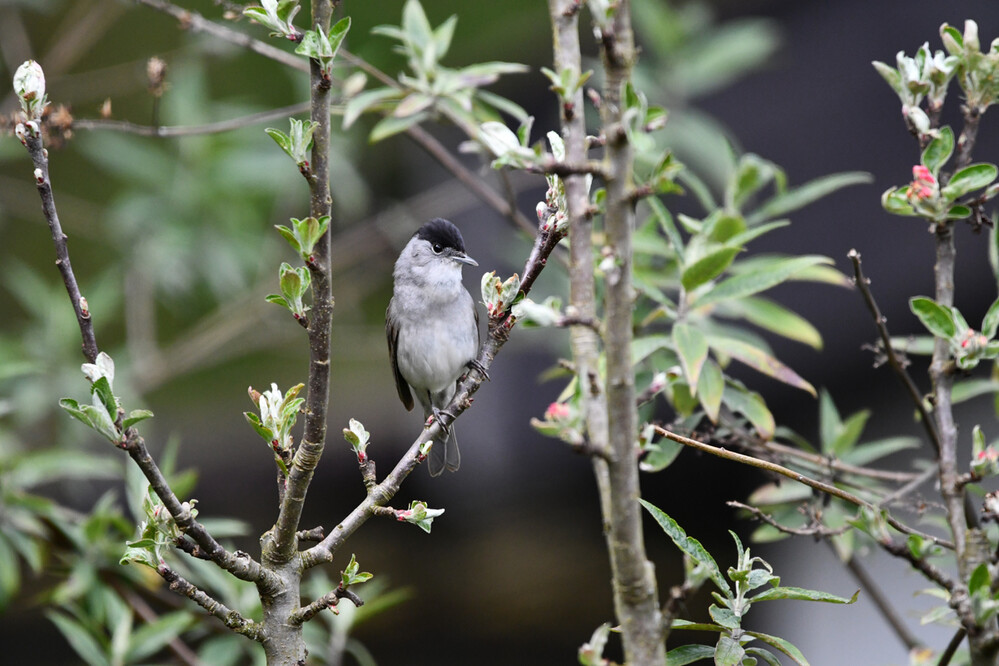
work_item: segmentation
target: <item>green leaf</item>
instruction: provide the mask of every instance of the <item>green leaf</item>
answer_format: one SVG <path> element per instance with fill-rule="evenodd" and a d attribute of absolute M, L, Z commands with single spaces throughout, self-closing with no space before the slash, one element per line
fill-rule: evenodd
<path fill-rule="evenodd" d="M 849 453 L 854 447 L 859 440 L 862 433 L 871 414 L 870 410 L 863 410 L 853 414 L 844 421 L 840 430 L 830 444 L 830 449 L 833 455 L 841 457 Z"/>
<path fill-rule="evenodd" d="M 730 357 L 760 372 L 789 385 L 817 396 L 814 387 L 787 366 L 760 349 L 743 341 L 716 335 L 707 336 L 708 345 L 717 353 Z"/>
<path fill-rule="evenodd" d="M 369 143 L 375 143 L 397 134 L 405 131 L 414 125 L 421 123 L 429 117 L 429 113 L 419 113 L 401 118 L 391 116 L 383 118 L 373 127 L 369 137 Z"/>
<path fill-rule="evenodd" d="M 658 198 L 653 197 L 646 200 L 661 229 L 669 240 L 680 262 L 684 262 L 685 248 L 682 239 L 676 227 L 672 216 L 670 213 Z"/>
<path fill-rule="evenodd" d="M 746 653 L 748 657 L 754 657 L 762 660 L 769 666 L 781 666 L 780 660 L 770 652 L 761 648 L 751 647 L 746 649 Z"/>
<path fill-rule="evenodd" d="M 346 130 L 359 118 L 361 114 L 378 105 L 401 96 L 401 92 L 393 88 L 385 87 L 365 91 L 358 94 L 348 100 L 345 106 L 342 124 L 342 128 Z"/>
<path fill-rule="evenodd" d="M 740 252 L 740 247 L 723 246 L 713 250 L 690 265 L 685 267 L 681 276 L 682 285 L 688 292 L 713 279 L 725 271 Z"/>
<path fill-rule="evenodd" d="M 727 629 L 734 630 L 739 629 L 741 622 L 740 618 L 729 608 L 725 608 L 712 604 L 709 608 L 709 614 L 714 622 Z"/>
<path fill-rule="evenodd" d="M 897 94 L 902 94 L 901 81 L 901 76 L 898 70 L 884 63 L 875 60 L 872 64 L 876 70 Z"/>
<path fill-rule="evenodd" d="M 763 204 L 747 217 L 747 223 L 751 226 L 768 219 L 776 218 L 803 207 L 836 191 L 845 187 L 874 182 L 871 174 L 864 172 L 846 172 L 820 177 L 797 187 L 788 190 L 775 196 Z"/>
<path fill-rule="evenodd" d="M 724 376 L 719 366 L 712 359 L 707 359 L 701 371 L 697 386 L 696 393 L 701 405 L 712 424 L 718 421 L 724 388 Z"/>
<path fill-rule="evenodd" d="M 666 666 L 685 666 L 703 660 L 709 660 L 713 659 L 715 652 L 715 648 L 711 646 L 694 644 L 688 644 L 669 650 L 666 656 Z"/>
<path fill-rule="evenodd" d="M 923 324 L 934 336 L 946 339 L 952 339 L 957 333 L 957 326 L 951 310 L 940 305 L 930 298 L 924 297 L 912 297 L 910 301 L 910 309 L 920 320 Z"/>
<path fill-rule="evenodd" d="M 745 656 L 745 650 L 740 643 L 727 634 L 722 634 L 719 637 L 715 651 L 714 660 L 715 666 L 739 666 Z"/>
<path fill-rule="evenodd" d="M 747 297 L 730 303 L 731 308 L 751 323 L 763 329 L 809 346 L 821 351 L 823 344 L 820 332 L 809 322 L 801 316 L 771 300 L 761 297 Z"/>
<path fill-rule="evenodd" d="M 772 439 L 776 427 L 774 418 L 760 395 L 730 382 L 725 385 L 722 401 L 733 411 L 743 414 L 756 429 L 761 437 L 767 440 Z"/>
<path fill-rule="evenodd" d="M 954 145 L 954 137 L 953 130 L 948 126 L 944 126 L 939 131 L 938 135 L 932 139 L 922 153 L 921 158 L 921 163 L 936 177 L 938 177 L 940 169 L 949 159 L 953 153 Z"/>
<path fill-rule="evenodd" d="M 123 419 L 122 427 L 127 428 L 142 421 L 153 417 L 155 415 L 150 410 L 142 409 L 137 409 L 131 411 L 127 417 Z"/>
<path fill-rule="evenodd" d="M 696 390 L 700 373 L 708 354 L 708 342 L 702 331 L 695 327 L 678 321 L 674 326 L 672 332 L 672 338 L 690 387 Z"/>
<path fill-rule="evenodd" d="M 864 466 L 873 461 L 903 450 L 919 448 L 921 442 L 918 438 L 906 436 L 899 436 L 866 443 L 842 454 L 842 461 L 858 466 Z"/>
<path fill-rule="evenodd" d="M 59 630 L 79 657 L 91 666 L 105 666 L 109 664 L 103 649 L 97 641 L 81 623 L 61 613 L 53 611 L 48 611 L 44 614 Z"/>
<path fill-rule="evenodd" d="M 155 622 L 141 626 L 131 634 L 127 656 L 129 663 L 146 659 L 158 652 L 194 623 L 195 619 L 189 611 L 177 611 L 159 617 Z"/>
<path fill-rule="evenodd" d="M 637 364 L 644 360 L 660 349 L 668 348 L 672 342 L 671 337 L 664 334 L 654 334 L 635 338 L 631 348 L 633 365 Z"/>
<path fill-rule="evenodd" d="M 999 380 L 991 379 L 969 379 L 955 382 L 952 391 L 952 403 L 956 404 L 962 402 L 969 400 L 982 395 L 999 393 Z"/>
<path fill-rule="evenodd" d="M 662 471 L 675 461 L 681 451 L 684 447 L 684 445 L 664 437 L 654 443 L 648 446 L 644 449 L 645 453 L 640 462 L 639 467 L 641 471 L 653 473 Z"/>
<path fill-rule="evenodd" d="M 950 200 L 954 200 L 971 191 L 986 187 L 999 176 L 999 170 L 995 165 L 987 163 L 978 163 L 966 167 L 956 172 L 947 184 L 941 191 L 941 196 Z"/>
<path fill-rule="evenodd" d="M 984 317 L 981 328 L 981 332 L 990 340 L 996 337 L 997 328 L 999 328 L 999 298 L 992 303 Z"/>
<path fill-rule="evenodd" d="M 731 589 L 714 559 L 701 544 L 698 540 L 687 536 L 683 529 L 668 515 L 657 507 L 642 499 L 638 500 L 653 517 L 680 550 L 706 569 L 710 578 L 720 590 L 728 595 L 732 595 Z"/>
<path fill-rule="evenodd" d="M 850 598 L 846 598 L 824 592 L 802 588 L 781 586 L 767 589 L 749 599 L 753 602 L 786 599 L 810 601 L 840 604 L 851 604 L 857 601 L 859 590 Z"/>
<path fill-rule="evenodd" d="M 746 631 L 745 633 L 779 650 L 790 657 L 794 662 L 800 666 L 810 666 L 807 660 L 798 648 L 785 639 L 755 631 Z"/>
<path fill-rule="evenodd" d="M 833 264 L 832 260 L 826 257 L 814 255 L 806 255 L 801 257 L 783 258 L 776 258 L 757 266 L 754 270 L 734 276 L 718 284 L 695 300 L 694 304 L 698 307 L 725 300 L 740 298 L 752 295 L 770 288 L 787 280 L 796 274 L 808 268 L 821 264 Z"/>

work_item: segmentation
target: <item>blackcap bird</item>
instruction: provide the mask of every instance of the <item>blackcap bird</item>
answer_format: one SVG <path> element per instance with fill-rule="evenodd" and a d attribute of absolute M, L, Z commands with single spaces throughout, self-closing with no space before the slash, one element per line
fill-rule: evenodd
<path fill-rule="evenodd" d="M 386 331 L 390 356 L 398 394 L 407 411 L 414 407 L 413 394 L 422 406 L 427 423 L 432 416 L 437 420 L 454 395 L 457 381 L 467 366 L 474 364 L 479 339 L 478 318 L 473 299 L 462 283 L 463 265 L 478 266 L 477 262 L 467 255 L 462 237 L 456 226 L 448 220 L 437 218 L 420 227 L 402 251 L 395 265 L 393 295 L 386 312 Z M 428 464 L 430 475 L 436 477 L 445 470 L 456 471 L 460 464 L 460 455 L 452 426 L 432 445 Z"/>

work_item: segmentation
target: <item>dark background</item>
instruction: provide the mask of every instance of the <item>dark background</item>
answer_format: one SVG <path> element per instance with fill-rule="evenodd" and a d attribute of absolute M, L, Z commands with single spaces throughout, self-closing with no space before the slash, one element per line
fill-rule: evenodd
<path fill-rule="evenodd" d="M 108 133 L 84 133 L 52 156 L 54 188 L 82 283 L 131 287 L 145 265 L 170 276 L 169 251 L 187 245 L 208 285 L 155 281 L 158 339 L 172 353 L 165 368 L 143 365 L 128 342 L 121 304 L 108 299 L 109 323 L 102 337 L 156 416 L 147 431 L 154 453 L 168 437 L 180 438 L 182 464 L 198 467 L 201 515 L 239 516 L 258 534 L 272 524 L 274 492 L 271 458 L 243 421 L 246 386 L 293 385 L 306 371 L 303 340 L 277 309 L 238 300 L 240 279 L 263 280 L 288 254 L 278 236 L 261 231 L 303 212 L 304 188 L 257 127 L 232 133 L 226 150 L 246 149 L 245 159 L 227 161 L 201 178 L 276 190 L 261 211 L 250 196 L 228 204 L 225 186 L 203 201 L 188 194 L 182 174 L 150 178 L 140 188 L 155 193 L 164 216 L 184 216 L 188 236 L 163 240 L 154 218 L 129 227 L 127 173 L 150 159 L 211 160 L 203 144 L 193 139 L 121 141 Z M 348 544 L 366 571 L 413 592 L 413 599 L 360 628 L 357 635 L 383 664 L 569 664 L 594 627 L 612 618 L 607 562 L 590 465 L 527 426 L 563 388 L 538 376 L 567 350 L 565 334 L 519 329 L 491 369 L 492 381 L 477 394 L 475 408 L 456 425 L 464 456 L 461 472 L 432 480 L 421 469 L 406 483 L 396 505 L 420 498 L 447 510 L 429 535 L 409 526 L 373 519 Z M 984 45 L 999 34 L 999 4 L 982 1 L 881 1 L 791 2 L 710 2 L 719 22 L 763 16 L 760 28 L 777 35 L 775 53 L 762 69 L 694 99 L 674 91 L 660 91 L 717 119 L 744 149 L 784 166 L 793 185 L 836 171 L 868 170 L 875 183 L 842 191 L 794 215 L 794 225 L 764 238 L 755 250 L 826 254 L 848 272 L 847 251 L 856 247 L 894 335 L 918 332 L 907 297 L 932 292 L 933 239 L 921 222 L 888 216 L 878 204 L 881 191 L 909 180 L 917 148 L 903 126 L 897 99 L 869 64 L 928 42 L 939 49 L 938 26 L 976 18 Z M 337 432 L 353 416 L 374 433 L 370 452 L 384 473 L 418 433 L 419 419 L 397 404 L 381 330 L 392 262 L 408 235 L 426 218 L 443 215 L 458 223 L 480 268 L 465 273 L 467 286 L 477 296 L 480 270 L 520 271 L 527 246 L 496 213 L 479 205 L 418 147 L 401 137 L 367 148 L 361 125 L 337 140 L 338 155 L 351 156 L 334 177 L 340 247 L 335 259 L 334 368 L 330 445 L 311 490 L 303 524 L 331 526 L 363 497 L 353 458 Z M 89 118 L 110 94 L 118 118 L 150 122 L 142 74 L 144 58 L 158 54 L 171 64 L 171 89 L 163 103 L 163 124 L 189 125 L 305 100 L 305 87 L 268 61 L 179 32 L 171 18 L 127 3 L 46 1 L 0 5 L 2 76 L 28 56 L 39 59 L 49 74 L 49 96 Z M 875 334 L 857 292 L 806 283 L 775 290 L 776 298 L 807 317 L 824 334 L 823 352 L 782 343 L 778 356 L 816 386 L 828 388 L 844 415 L 865 407 L 875 410 L 867 434 L 919 433 L 900 389 L 860 346 Z M 535 114 L 537 137 L 553 125 L 555 105 L 537 68 L 551 63 L 545 2 L 459 3 L 427 0 L 424 5 L 433 25 L 457 11 L 461 19 L 447 63 L 456 66 L 484 60 L 522 61 L 533 69 L 496 87 Z M 25 154 L 11 137 L 0 141 L 0 306 L 4 332 L 29 351 L 33 312 L 15 296 L 19 265 L 34 266 L 52 291 L 60 289 Z M 684 452 L 674 467 L 643 479 L 643 494 L 671 515 L 726 565 L 734 555 L 727 528 L 747 537 L 752 525 L 736 521 L 724 501 L 743 498 L 763 480 L 746 468 Z M 905 664 L 904 651 L 864 598 L 851 608 L 788 602 L 754 612 L 753 627 L 790 639 L 816 664 Z M 759 549 L 788 583 L 850 596 L 855 588 L 824 545 L 802 540 Z M 27 602 L 0 619 L 0 643 L 29 648 L 34 664 L 73 663 L 54 628 Z M 957 306 L 976 322 L 995 296 L 981 236 L 958 230 Z M 368 36 L 373 25 L 398 22 L 402 1 L 344 4 L 354 23 L 347 46 L 392 74 L 402 68 L 383 38 Z M 940 649 L 950 632 L 918 626 L 918 613 L 932 604 L 911 596 L 924 582 L 899 562 L 874 557 L 870 563 L 917 633 Z M 6 435 L 37 448 L 81 433 L 56 415 L 37 421 L 53 395 L 36 393 L 32 420 L 20 409 L 4 415 Z M 811 397 L 751 374 L 745 379 L 764 394 L 779 421 L 814 439 L 817 404 Z M 202 339 L 190 335 L 194 320 L 235 302 L 221 317 L 240 333 L 218 344 L 192 369 Z M 213 250 L 201 237 L 215 206 L 240 213 L 242 244 Z M 72 329 L 55 355 L 69 365 L 46 367 L 44 384 L 57 397 L 79 391 Z M 682 580 L 676 551 L 651 524 L 646 539 L 663 590 Z M 46 491 L 85 509 L 107 486 L 79 484 Z M 975 157 L 994 162 L 998 136 L 987 113 Z M 521 179 L 520 208 L 529 216 L 542 191 L 538 183 Z M 462 139 L 451 128 L 432 126 L 431 131 L 452 148 Z M 564 286 L 560 277 L 547 271 L 538 289 L 555 293 Z M 703 617 L 706 596 L 690 605 L 693 616 Z M 185 106 L 169 99 L 192 94 Z M 200 2 L 208 17 L 220 11 Z M 252 537 L 240 545 L 256 553 Z M 194 347 L 168 345 L 194 339 Z"/>

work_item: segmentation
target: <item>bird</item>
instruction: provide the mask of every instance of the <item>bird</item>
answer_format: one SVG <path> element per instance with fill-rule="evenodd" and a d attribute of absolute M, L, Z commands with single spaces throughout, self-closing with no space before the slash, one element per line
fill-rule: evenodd
<path fill-rule="evenodd" d="M 423 408 L 427 425 L 433 419 L 438 421 L 455 393 L 457 382 L 467 367 L 476 366 L 475 358 L 479 343 L 478 313 L 473 299 L 462 283 L 462 267 L 479 265 L 467 254 L 461 233 L 453 223 L 443 218 L 436 218 L 424 224 L 414 233 L 396 261 L 393 272 L 393 294 L 386 311 L 386 332 L 389 352 L 398 395 L 407 410 L 414 408 L 413 394 Z M 431 477 L 437 477 L 446 469 L 453 472 L 460 467 L 460 454 L 452 425 L 444 429 L 442 435 L 435 440 L 430 450 L 428 467 Z"/>

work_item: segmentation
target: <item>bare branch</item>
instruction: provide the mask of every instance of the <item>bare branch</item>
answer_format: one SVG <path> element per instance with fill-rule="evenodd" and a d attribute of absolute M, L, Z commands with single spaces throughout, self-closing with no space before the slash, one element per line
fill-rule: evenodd
<path fill-rule="evenodd" d="M 926 408 L 924 397 L 918 389 L 892 345 L 886 323 L 886 319 L 882 314 L 875 300 L 870 288 L 870 281 L 863 273 L 861 265 L 861 254 L 852 248 L 847 255 L 854 267 L 855 283 L 860 291 L 872 316 L 890 367 L 904 386 L 920 416 L 920 421 L 927 432 L 935 451 L 939 456 L 940 448 L 940 437 L 936 427 L 935 421 Z"/>
<path fill-rule="evenodd" d="M 778 464 L 710 445 L 669 431 L 659 426 L 655 426 L 655 430 L 661 435 L 684 445 L 727 459 L 776 473 L 856 505 L 879 512 L 883 509 L 855 495 L 830 484 L 816 480 Z M 902 523 L 887 513 L 885 518 L 889 525 L 903 533 L 917 535 L 936 544 L 954 550 L 954 544 L 942 538 L 921 532 Z"/>
<path fill-rule="evenodd" d="M 293 625 L 300 625 L 310 620 L 321 611 L 330 608 L 335 608 L 340 600 L 345 598 L 352 602 L 356 608 L 363 605 L 363 600 L 357 595 L 349 590 L 342 587 L 338 587 L 321 597 L 307 606 L 300 608 L 289 617 L 289 623 Z"/>
<path fill-rule="evenodd" d="M 160 138 L 205 135 L 225 132 L 307 112 L 311 104 L 307 102 L 208 124 L 193 126 L 148 126 L 125 121 L 98 119 L 73 119 L 72 130 L 107 130 Z"/>
<path fill-rule="evenodd" d="M 158 574 L 167 581 L 171 590 L 192 600 L 203 608 L 210 614 L 222 621 L 225 626 L 237 633 L 259 642 L 264 640 L 264 636 L 259 625 L 253 621 L 244 617 L 237 611 L 230 609 L 182 577 L 164 563 L 161 563 L 157 569 Z"/>
<path fill-rule="evenodd" d="M 56 262 L 76 316 L 82 339 L 82 351 L 87 360 L 93 364 L 99 352 L 92 321 L 86 299 L 82 295 L 71 265 L 67 242 L 68 238 L 61 226 L 56 208 L 50 177 L 47 152 L 43 147 L 41 134 L 33 131 L 30 126 L 23 133 L 22 141 L 27 149 L 35 168 L 34 177 L 42 203 L 42 209 L 50 230 L 57 257 Z"/>

